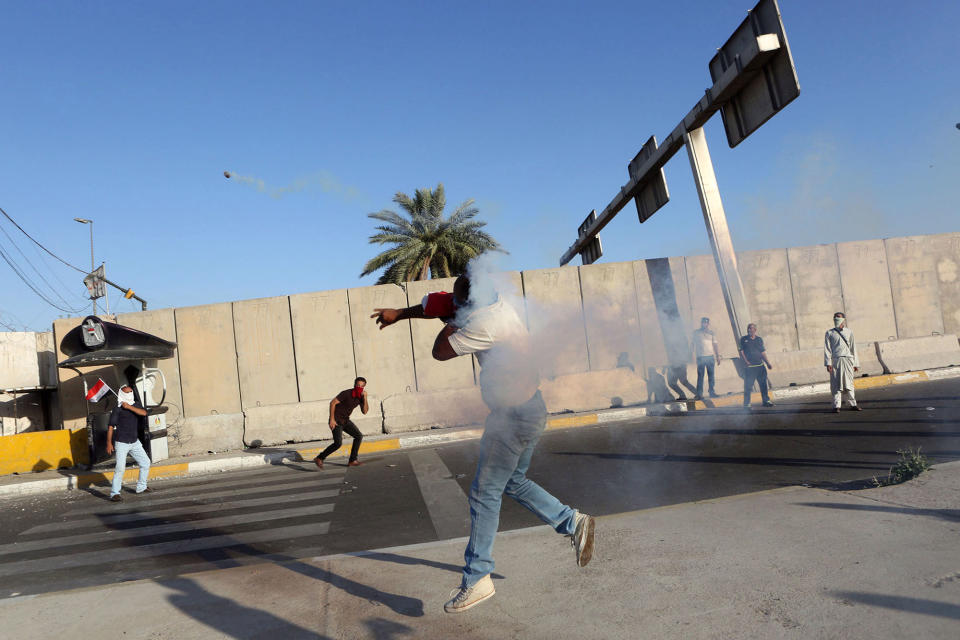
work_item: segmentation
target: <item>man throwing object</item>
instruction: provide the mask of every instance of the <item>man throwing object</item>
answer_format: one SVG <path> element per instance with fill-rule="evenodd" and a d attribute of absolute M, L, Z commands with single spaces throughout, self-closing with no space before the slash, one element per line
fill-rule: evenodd
<path fill-rule="evenodd" d="M 351 436 L 353 440 L 348 466 L 359 466 L 358 455 L 363 436 L 355 424 L 350 420 L 350 416 L 354 409 L 360 406 L 362 413 L 367 414 L 369 409 L 366 388 L 366 379 L 362 377 L 357 377 L 354 382 L 354 387 L 340 392 L 330 403 L 330 409 L 329 426 L 333 433 L 333 441 L 324 451 L 314 458 L 314 462 L 319 469 L 323 469 L 324 459 L 341 447 L 342 443 L 342 435 L 344 431 Z"/>
<path fill-rule="evenodd" d="M 435 293 L 425 297 L 422 304 L 404 309 L 376 309 L 373 316 L 382 329 L 404 319 L 439 317 L 447 322 L 436 338 L 432 353 L 435 359 L 443 361 L 475 352 L 481 366 L 480 383 L 482 397 L 490 410 L 480 444 L 480 456 L 469 496 L 471 526 L 461 583 L 454 596 L 443 608 L 449 613 L 462 612 L 493 596 L 495 591 L 490 575 L 494 568 L 492 553 L 504 492 L 561 534 L 571 537 L 578 566 L 586 566 L 593 554 L 594 518 L 571 508 L 526 477 L 534 449 L 546 425 L 546 406 L 539 390 L 539 371 L 530 351 L 526 328 L 515 310 L 496 293 L 471 295 L 471 282 L 465 275 L 455 281 L 453 294 Z"/>

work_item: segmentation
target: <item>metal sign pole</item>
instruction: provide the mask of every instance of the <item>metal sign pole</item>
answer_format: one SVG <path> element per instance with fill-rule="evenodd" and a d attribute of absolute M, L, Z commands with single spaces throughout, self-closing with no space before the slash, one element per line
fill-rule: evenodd
<path fill-rule="evenodd" d="M 723 294 L 735 340 L 739 343 L 739 338 L 746 334 L 746 326 L 750 320 L 750 314 L 743 288 L 721 198 L 704 131 L 702 127 L 691 130 L 683 136 L 688 153 Z"/>

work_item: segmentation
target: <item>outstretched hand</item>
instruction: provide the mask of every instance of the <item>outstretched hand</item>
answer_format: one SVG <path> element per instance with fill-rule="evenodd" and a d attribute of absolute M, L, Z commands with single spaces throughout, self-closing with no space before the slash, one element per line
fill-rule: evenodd
<path fill-rule="evenodd" d="M 401 311 L 400 309 L 386 308 L 376 308 L 370 318 L 376 318 L 376 322 L 381 330 L 384 328 L 393 324 L 399 320 Z"/>

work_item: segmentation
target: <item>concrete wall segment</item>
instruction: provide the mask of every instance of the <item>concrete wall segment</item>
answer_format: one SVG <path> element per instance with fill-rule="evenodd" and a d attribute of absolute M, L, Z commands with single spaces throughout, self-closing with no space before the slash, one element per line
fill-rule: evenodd
<path fill-rule="evenodd" d="M 844 311 L 842 290 L 836 245 L 828 244 L 787 249 L 791 286 L 796 317 L 798 345 L 799 350 L 822 348 L 824 331 L 832 327 L 832 315 L 838 311 Z"/>
<path fill-rule="evenodd" d="M 693 331 L 699 327 L 701 317 L 710 317 L 711 325 L 717 339 L 721 355 L 728 358 L 738 356 L 739 336 L 734 335 L 729 319 L 713 255 L 688 256 L 685 260 L 686 276 L 691 307 L 691 313 L 685 322 L 689 339 Z M 764 335 L 765 328 L 759 328 L 760 335 Z"/>
<path fill-rule="evenodd" d="M 241 400 L 242 408 L 299 402 L 289 302 L 287 297 L 274 297 L 233 302 L 233 315 Z"/>
<path fill-rule="evenodd" d="M 933 260 L 935 266 L 943 324 L 943 331 L 947 334 L 960 334 L 960 233 L 947 233 L 931 236 L 925 236 L 926 248 Z"/>
<path fill-rule="evenodd" d="M 176 332 L 178 340 L 184 416 L 188 418 L 215 415 L 233 414 L 242 415 L 236 347 L 231 302 L 210 305 L 180 308 L 175 309 Z"/>
<path fill-rule="evenodd" d="M 357 375 L 366 377 L 371 392 L 381 397 L 396 393 L 416 390 L 410 321 L 402 321 L 382 330 L 370 316 L 375 308 L 403 308 L 407 306 L 406 292 L 398 286 L 392 284 L 350 289 L 348 295 Z"/>
<path fill-rule="evenodd" d="M 931 236 L 913 236 L 884 239 L 897 327 L 897 336 L 901 338 L 926 336 L 936 334 L 942 334 L 944 330 L 935 257 L 930 250 Z"/>
<path fill-rule="evenodd" d="M 885 369 L 891 373 L 897 373 L 960 365 L 960 344 L 955 334 L 910 338 L 892 341 L 881 341 L 877 343 L 879 357 Z"/>
<path fill-rule="evenodd" d="M 292 295 L 289 298 L 299 396 L 301 403 L 332 398 L 340 391 L 350 386 L 357 375 L 356 371 L 350 313 L 346 289 Z"/>
<path fill-rule="evenodd" d="M 877 341 L 897 338 L 897 332 L 885 248 L 882 239 L 837 243 L 838 262 L 840 271 L 845 313 L 858 341 Z M 828 323 L 833 321 L 828 317 Z M 829 323 L 824 331 L 830 327 Z"/>
<path fill-rule="evenodd" d="M 629 365 L 640 372 L 643 368 L 643 348 L 638 314 L 637 295 L 633 264 L 628 262 L 586 265 L 579 268 L 591 370 L 603 370 Z"/>
<path fill-rule="evenodd" d="M 543 358 L 542 374 L 547 377 L 589 370 L 589 363 L 578 270 L 576 267 L 534 270 L 522 272 L 523 290 L 525 295 L 527 320 L 535 352 Z"/>
<path fill-rule="evenodd" d="M 233 413 L 186 417 L 178 433 L 168 441 L 169 451 L 171 457 L 239 449 L 243 448 L 244 415 L 239 413 Z"/>
<path fill-rule="evenodd" d="M 255 447 L 281 445 L 294 442 L 332 439 L 332 432 L 329 426 L 329 400 L 323 401 L 299 402 L 277 405 L 244 408 L 244 424 L 243 439 L 246 446 Z M 350 418 L 364 435 L 382 434 L 382 423 L 381 402 L 379 398 L 368 395 L 369 412 L 365 416 L 358 407 Z M 350 447 L 350 436 L 344 436 L 344 446 Z"/>
<path fill-rule="evenodd" d="M 797 323 L 791 286 L 791 282 L 787 253 L 783 248 L 774 250 L 748 251 L 737 253 L 738 264 L 745 293 L 752 316 L 752 321 L 757 323 L 763 337 L 765 346 L 768 352 L 793 351 L 799 349 L 797 335 Z"/>
<path fill-rule="evenodd" d="M 480 389 L 476 386 L 467 388 L 411 393 L 396 394 L 383 399 L 383 424 L 385 433 L 397 433 L 427 429 L 434 427 L 451 427 L 483 423 L 489 412 L 481 397 Z"/>

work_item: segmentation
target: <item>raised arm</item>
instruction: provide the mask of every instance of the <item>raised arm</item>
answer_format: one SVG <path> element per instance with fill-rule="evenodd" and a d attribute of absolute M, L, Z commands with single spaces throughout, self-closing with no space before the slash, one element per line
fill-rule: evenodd
<path fill-rule="evenodd" d="M 369 317 L 376 318 L 376 323 L 380 326 L 380 330 L 401 320 L 408 319 L 426 318 L 422 305 L 418 305 L 402 309 L 388 308 L 380 308 L 374 309 L 374 313 Z"/>

